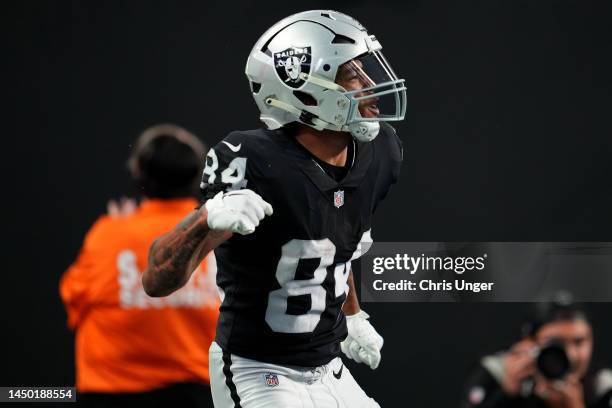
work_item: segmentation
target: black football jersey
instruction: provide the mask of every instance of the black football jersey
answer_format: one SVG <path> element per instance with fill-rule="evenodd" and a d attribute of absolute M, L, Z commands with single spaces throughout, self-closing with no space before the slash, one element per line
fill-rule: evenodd
<path fill-rule="evenodd" d="M 263 219 L 254 233 L 244 236 L 235 234 L 215 250 L 217 265 L 217 283 L 222 296 L 216 341 L 225 350 L 240 356 L 274 364 L 308 366 L 318 366 L 328 362 L 340 353 L 339 343 L 347 334 L 345 317 L 341 310 L 348 291 L 347 280 L 352 261 L 361 256 L 362 248 L 371 242 L 371 218 L 378 204 L 387 194 L 391 186 L 398 178 L 402 156 L 401 143 L 392 127 L 383 123 L 378 137 L 371 143 L 355 143 L 353 164 L 344 178 L 338 182 L 328 175 L 309 153 L 297 144 L 287 129 L 238 131 L 232 133 L 208 152 L 201 187 L 205 199 L 211 198 L 220 191 L 250 188 L 273 206 L 273 215 Z"/>

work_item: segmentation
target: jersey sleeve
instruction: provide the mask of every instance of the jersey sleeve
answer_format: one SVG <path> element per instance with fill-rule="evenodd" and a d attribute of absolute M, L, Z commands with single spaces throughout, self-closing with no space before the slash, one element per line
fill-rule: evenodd
<path fill-rule="evenodd" d="M 247 163 L 248 149 L 247 142 L 243 136 L 237 132 L 233 132 L 215 146 L 208 151 L 202 177 L 200 187 L 204 200 L 214 197 L 217 193 L 243 189 L 250 188 L 247 176 Z"/>
<path fill-rule="evenodd" d="M 397 134 L 396 130 L 390 125 L 382 121 L 381 127 L 385 130 L 385 137 L 387 138 L 388 148 L 390 159 L 392 177 L 393 183 L 396 183 L 399 177 L 401 166 L 403 159 L 403 146 L 401 140 Z"/>
<path fill-rule="evenodd" d="M 401 166 L 403 158 L 403 150 L 402 143 L 394 128 L 385 122 L 381 122 L 381 133 L 374 141 L 378 154 L 378 160 L 381 164 L 376 176 L 376 196 L 372 211 L 375 212 L 379 203 L 385 199 L 393 185 L 397 183 L 400 175 Z"/>

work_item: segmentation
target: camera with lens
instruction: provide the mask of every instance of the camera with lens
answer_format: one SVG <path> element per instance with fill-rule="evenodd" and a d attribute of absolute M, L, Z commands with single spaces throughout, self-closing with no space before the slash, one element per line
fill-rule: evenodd
<path fill-rule="evenodd" d="M 539 372 L 546 378 L 552 380 L 556 380 L 564 378 L 568 374 L 571 369 L 571 363 L 566 351 L 563 343 L 557 340 L 553 340 L 538 349 L 536 359 L 536 366 Z"/>

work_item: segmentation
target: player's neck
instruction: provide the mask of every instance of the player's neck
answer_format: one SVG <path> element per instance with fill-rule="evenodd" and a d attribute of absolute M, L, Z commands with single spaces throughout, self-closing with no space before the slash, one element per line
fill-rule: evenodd
<path fill-rule="evenodd" d="M 322 161 L 335 166 L 345 166 L 347 158 L 347 148 L 351 138 L 350 134 L 343 132 L 339 132 L 328 130 L 318 131 L 306 126 L 302 126 L 297 129 L 295 135 L 296 140 L 311 153 Z"/>

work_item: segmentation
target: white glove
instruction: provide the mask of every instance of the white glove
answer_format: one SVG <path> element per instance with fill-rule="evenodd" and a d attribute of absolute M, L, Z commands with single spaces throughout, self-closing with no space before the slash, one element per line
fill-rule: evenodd
<path fill-rule="evenodd" d="M 224 230 L 246 235 L 253 232 L 265 215 L 271 216 L 273 212 L 272 206 L 251 190 L 247 189 L 226 192 L 218 192 L 212 199 L 206 201 L 205 206 L 208 212 L 207 219 L 208 226 L 213 230 Z"/>
<path fill-rule="evenodd" d="M 370 366 L 371 369 L 376 369 L 380 363 L 381 357 L 380 351 L 384 342 L 383 338 L 378 334 L 374 328 L 368 321 L 369 315 L 363 311 L 361 311 L 354 315 L 346 316 L 348 335 L 346 339 L 341 344 L 341 351 L 350 359 L 352 359 L 359 363 L 364 363 Z"/>

